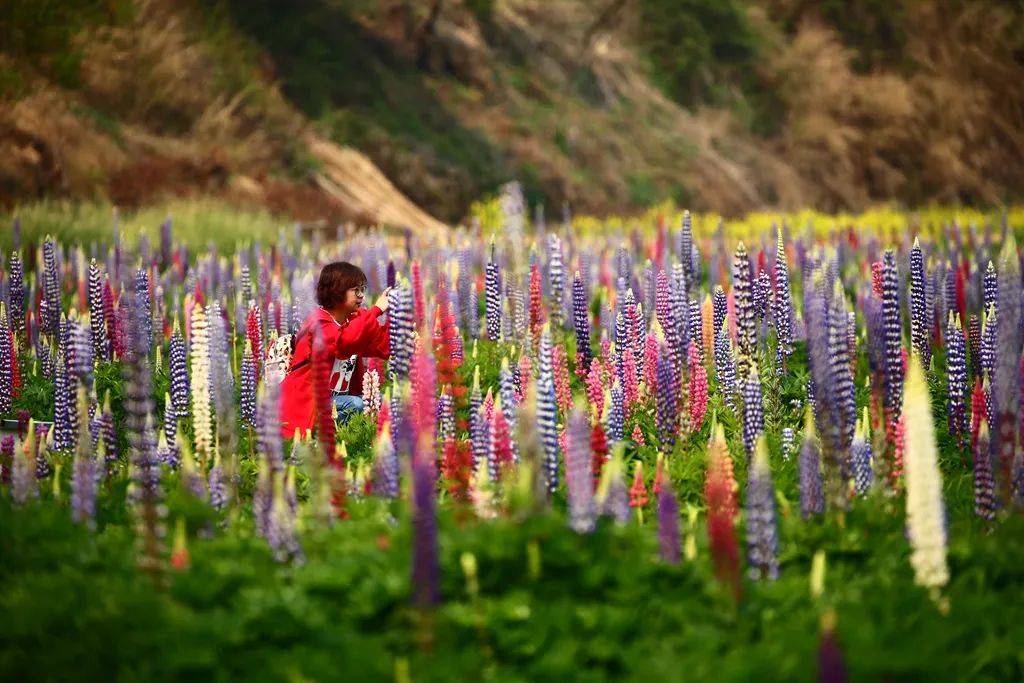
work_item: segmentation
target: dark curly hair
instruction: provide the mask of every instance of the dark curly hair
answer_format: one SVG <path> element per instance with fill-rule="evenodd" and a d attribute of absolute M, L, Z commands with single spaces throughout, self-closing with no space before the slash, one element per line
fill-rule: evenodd
<path fill-rule="evenodd" d="M 343 301 L 347 290 L 365 285 L 367 281 L 365 273 L 358 267 L 348 262 L 333 262 L 323 267 L 319 276 L 316 289 L 316 299 L 318 304 L 329 310 Z"/>

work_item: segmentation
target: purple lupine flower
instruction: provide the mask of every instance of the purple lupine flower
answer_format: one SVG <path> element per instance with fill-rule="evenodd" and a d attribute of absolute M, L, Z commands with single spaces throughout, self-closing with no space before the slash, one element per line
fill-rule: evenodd
<path fill-rule="evenodd" d="M 44 270 L 42 278 L 44 291 L 41 306 L 41 331 L 48 335 L 56 335 L 58 331 L 59 320 L 61 308 L 60 303 L 60 288 L 59 275 L 56 257 L 56 243 L 52 236 L 47 236 L 43 245 L 43 258 Z"/>
<path fill-rule="evenodd" d="M 779 364 L 793 352 L 792 315 L 793 315 L 788 262 L 781 230 L 778 230 L 775 260 L 775 267 L 774 296 L 772 300 L 772 317 L 778 334 L 778 348 L 777 352 Z"/>
<path fill-rule="evenodd" d="M 703 321 L 701 308 L 699 302 L 695 299 L 691 299 L 689 303 L 688 323 L 690 344 L 695 345 L 698 355 L 699 362 L 703 364 L 705 350 L 703 344 Z"/>
<path fill-rule="evenodd" d="M 846 683 L 848 679 L 847 671 L 842 652 L 836 639 L 832 622 L 832 618 L 828 618 L 823 626 L 818 651 L 818 680 L 822 683 Z"/>
<path fill-rule="evenodd" d="M 185 340 L 179 329 L 178 321 L 175 320 L 173 331 L 169 344 L 169 358 L 170 392 L 175 415 L 179 417 L 187 417 L 189 413 L 190 393 L 190 383 L 187 364 Z"/>
<path fill-rule="evenodd" d="M 799 478 L 800 506 L 802 517 L 806 520 L 812 515 L 824 513 L 824 499 L 820 460 L 820 456 L 815 432 L 813 419 L 809 410 L 805 423 L 804 439 L 799 458 Z"/>
<path fill-rule="evenodd" d="M 829 313 L 829 328 L 828 345 L 830 364 L 829 378 L 831 383 L 833 402 L 828 408 L 835 412 L 834 424 L 839 425 L 839 437 L 837 449 L 838 454 L 847 453 L 854 436 L 857 420 L 854 381 L 851 369 L 852 365 L 852 350 L 849 345 L 848 324 L 848 314 L 846 308 L 846 301 L 837 283 Z M 840 454 L 839 459 L 841 467 L 846 468 L 848 458 Z"/>
<path fill-rule="evenodd" d="M 591 533 L 595 527 L 595 512 L 591 471 L 590 437 L 591 431 L 585 409 L 578 404 L 567 418 L 566 473 L 568 492 L 569 526 L 578 533 Z"/>
<path fill-rule="evenodd" d="M 239 372 L 240 406 L 240 416 L 244 424 L 254 427 L 256 426 L 256 398 L 257 370 L 251 346 L 247 338 Z"/>
<path fill-rule="evenodd" d="M 210 470 L 208 476 L 208 480 L 209 500 L 212 507 L 217 510 L 222 510 L 226 507 L 228 500 L 228 492 L 224 476 L 223 468 L 218 460 Z"/>
<path fill-rule="evenodd" d="M 510 370 L 507 358 L 503 358 L 501 368 L 499 372 L 499 385 L 501 409 L 512 435 L 517 434 L 518 418 L 518 403 L 516 399 L 517 391 L 513 374 Z M 519 453 L 518 440 L 513 440 L 513 452 L 517 462 Z"/>
<path fill-rule="evenodd" d="M 455 420 L 453 396 L 446 385 L 438 399 L 437 408 L 438 437 L 443 443 L 446 439 L 455 437 Z"/>
<path fill-rule="evenodd" d="M 946 331 L 947 351 L 948 426 L 950 434 L 957 435 L 964 434 L 967 429 L 966 408 L 967 386 L 967 377 L 964 336 L 958 320 L 953 312 L 949 312 Z"/>
<path fill-rule="evenodd" d="M 145 267 L 141 267 L 136 270 L 134 283 L 135 289 L 135 304 L 139 309 L 136 324 L 140 326 L 139 330 L 145 343 L 144 351 L 147 355 L 152 348 L 153 336 L 152 307 L 149 286 L 149 273 Z"/>
<path fill-rule="evenodd" d="M 612 445 L 622 441 L 625 437 L 624 432 L 624 400 L 622 387 L 617 379 L 613 384 L 610 393 L 610 404 L 606 420 L 606 427 L 608 438 Z"/>
<path fill-rule="evenodd" d="M 74 460 L 71 484 L 71 503 L 72 519 L 77 523 L 85 523 L 91 527 L 95 526 L 96 497 L 98 470 L 98 465 L 94 456 L 86 449 L 78 448 Z"/>
<path fill-rule="evenodd" d="M 44 425 L 35 425 L 36 437 L 34 441 L 34 449 L 35 475 L 36 479 L 41 479 L 45 478 L 51 474 L 52 470 L 51 466 L 47 458 L 47 450 L 53 450 L 45 447 L 52 444 L 52 430 Z"/>
<path fill-rule="evenodd" d="M 23 264 L 16 246 L 15 251 L 10 255 L 8 278 L 8 289 L 10 324 L 13 331 L 17 333 L 25 331 L 25 305 L 26 295 Z"/>
<path fill-rule="evenodd" d="M 915 238 L 914 244 L 910 252 L 909 262 L 910 268 L 910 298 L 911 320 L 911 335 L 913 347 L 921 357 L 923 367 L 927 369 L 929 365 L 931 353 L 930 342 L 930 326 L 927 311 L 925 283 L 926 277 L 924 259 L 919 240 Z"/>
<path fill-rule="evenodd" d="M 561 243 L 557 234 L 551 233 L 548 237 L 548 276 L 549 280 L 551 321 L 557 328 L 563 324 L 563 309 L 564 274 Z"/>
<path fill-rule="evenodd" d="M 977 441 L 974 448 L 973 459 L 974 493 L 974 510 L 976 515 L 988 521 L 994 520 L 998 504 L 995 489 L 995 481 L 993 476 L 988 423 L 983 419 L 980 426 Z"/>
<path fill-rule="evenodd" d="M 752 291 L 752 302 L 756 323 L 759 325 L 767 316 L 771 290 L 771 283 L 767 271 L 762 270 L 753 282 Z"/>
<path fill-rule="evenodd" d="M 112 410 L 110 403 L 109 392 L 105 396 L 102 410 L 100 414 L 100 430 L 106 452 L 106 460 L 108 464 L 116 462 L 119 458 L 120 454 L 117 439 L 116 427 Z"/>
<path fill-rule="evenodd" d="M 389 373 L 392 379 L 408 377 L 412 351 L 413 316 L 411 291 L 407 286 L 403 285 L 392 289 L 389 293 L 388 319 L 390 352 L 388 365 Z M 392 413 L 393 420 L 396 413 Z"/>
<path fill-rule="evenodd" d="M 14 364 L 18 361 L 14 356 L 13 349 L 10 343 L 10 330 L 3 305 L 0 303 L 0 415 L 10 413 L 13 407 L 13 376 Z"/>
<path fill-rule="evenodd" d="M 375 496 L 391 499 L 397 499 L 400 494 L 400 464 L 389 433 L 385 431 L 380 435 L 375 446 L 376 456 L 372 480 L 372 492 Z"/>
<path fill-rule="evenodd" d="M 850 458 L 852 467 L 855 492 L 859 496 L 865 495 L 870 488 L 873 481 L 872 454 L 871 444 L 863 434 L 854 439 L 851 448 L 851 454 Z"/>
<path fill-rule="evenodd" d="M 870 295 L 863 298 L 862 305 L 864 313 L 867 348 L 867 356 L 869 369 L 872 376 L 879 378 L 879 381 L 884 382 L 886 371 L 886 342 L 883 303 L 876 297 Z"/>
<path fill-rule="evenodd" d="M 670 564 L 678 564 L 680 559 L 680 551 L 681 547 L 679 521 L 679 507 L 677 499 L 670 482 L 666 480 L 661 486 L 657 499 L 658 539 L 661 559 Z"/>
<path fill-rule="evenodd" d="M 667 343 L 671 352 L 675 370 L 681 372 L 686 360 L 686 352 L 689 342 L 689 327 L 688 323 L 689 311 L 689 286 L 686 270 L 682 263 L 673 263 L 669 294 L 670 306 L 669 310 L 670 326 L 665 330 Z"/>
<path fill-rule="evenodd" d="M 108 334 L 103 301 L 103 283 L 101 271 L 95 259 L 92 259 L 89 266 L 88 283 L 88 299 L 92 341 L 93 355 L 97 361 L 109 361 L 111 357 L 111 346 Z"/>
<path fill-rule="evenodd" d="M 996 478 L 1000 483 L 1001 497 L 1005 503 L 1009 503 L 1013 484 L 1012 479 L 1019 421 L 1020 365 L 1022 339 L 1021 320 L 1021 269 L 1015 240 L 1011 231 L 1004 243 L 999 265 L 997 313 L 999 321 L 996 333 L 996 346 L 995 370 L 992 376 L 992 413 L 991 432 L 997 468 Z"/>
<path fill-rule="evenodd" d="M 576 339 L 576 358 L 577 372 L 588 372 L 592 358 L 590 343 L 590 323 L 586 297 L 580 271 L 577 270 L 574 275 L 572 290 L 573 320 Z"/>
<path fill-rule="evenodd" d="M 727 317 L 727 298 L 724 290 L 720 285 L 716 285 L 712 296 L 713 314 L 713 326 L 716 336 L 726 323 Z"/>
<path fill-rule="evenodd" d="M 723 395 L 725 404 L 730 408 L 734 408 L 734 398 L 736 391 L 735 364 L 728 331 L 724 323 L 718 329 L 715 336 L 715 352 L 714 356 L 716 380 Z"/>
<path fill-rule="evenodd" d="M 764 431 L 764 417 L 761 382 L 756 366 L 753 366 L 743 387 L 743 441 L 749 462 L 754 453 L 757 440 Z"/>
<path fill-rule="evenodd" d="M 601 506 L 601 514 L 611 518 L 621 525 L 628 523 L 630 515 L 629 494 L 627 487 L 621 473 L 621 465 L 608 471 L 609 478 L 607 490 Z"/>
<path fill-rule="evenodd" d="M 672 449 L 675 443 L 678 422 L 677 397 L 678 391 L 673 360 L 667 346 L 662 344 L 659 350 L 657 361 L 657 424 L 662 453 L 668 454 Z"/>
<path fill-rule="evenodd" d="M 279 404 L 280 398 L 280 383 L 270 382 L 263 385 L 256 410 L 255 423 L 257 434 L 257 448 L 272 473 L 282 472 L 284 465 L 282 438 L 280 426 Z"/>
<path fill-rule="evenodd" d="M 441 603 L 438 555 L 435 480 L 435 475 L 430 453 L 422 453 L 414 447 L 412 461 L 412 517 L 414 544 L 412 558 L 412 575 L 413 601 L 417 606 L 425 608 Z"/>
<path fill-rule="evenodd" d="M 76 377 L 76 383 L 85 386 L 90 386 L 94 367 L 93 344 L 91 337 L 91 329 L 78 320 L 71 320 L 70 324 L 71 350 L 70 358 L 71 364 L 69 369 Z"/>
<path fill-rule="evenodd" d="M 141 304 L 131 290 L 126 290 L 122 295 L 128 315 L 127 326 L 127 342 L 123 368 L 125 384 L 125 421 L 132 453 L 134 499 L 141 504 L 146 537 L 158 537 L 158 515 L 156 511 L 159 496 L 160 466 L 156 452 L 157 445 L 153 427 L 153 416 L 152 383 L 148 354 L 150 346 L 147 336 L 147 325 L 148 307 Z"/>
<path fill-rule="evenodd" d="M 485 268 L 485 306 L 487 338 L 493 341 L 499 341 L 501 334 L 501 286 L 499 265 L 495 260 L 495 247 L 492 241 L 490 249 L 490 255 Z"/>
<path fill-rule="evenodd" d="M 55 450 L 71 450 L 74 446 L 74 434 L 72 426 L 71 408 L 69 404 L 71 392 L 68 380 L 67 365 L 62 357 L 58 357 L 54 386 L 54 420 L 53 424 L 54 432 L 53 446 Z"/>
<path fill-rule="evenodd" d="M 557 424 L 557 405 L 552 364 L 552 347 L 550 326 L 546 324 L 541 331 L 538 353 L 539 359 L 539 373 L 537 383 L 537 424 L 544 453 L 544 467 L 548 491 L 553 493 L 557 489 L 559 477 L 559 448 Z M 475 393 L 479 394 L 478 384 L 474 384 Z"/>
<path fill-rule="evenodd" d="M 305 559 L 299 541 L 295 521 L 295 508 L 289 503 L 289 499 L 294 497 L 294 476 L 286 474 L 274 475 L 274 480 L 271 509 L 268 521 L 266 538 L 275 558 L 279 562 L 291 561 L 297 564 L 302 564 Z"/>
<path fill-rule="evenodd" d="M 996 340 L 998 325 L 997 309 L 993 304 L 986 310 L 982 325 L 979 355 L 979 360 L 983 376 L 987 376 L 991 380 L 995 372 Z"/>
<path fill-rule="evenodd" d="M 631 329 L 632 337 L 632 345 L 634 360 L 637 376 L 642 378 L 644 370 L 644 343 L 646 339 L 646 326 L 644 314 L 644 309 L 642 303 L 637 303 L 628 313 L 627 319 Z"/>
<path fill-rule="evenodd" d="M 692 219 L 688 210 L 684 210 L 678 237 L 679 241 L 679 245 L 677 257 L 683 268 L 686 278 L 688 284 L 694 280 L 693 257 L 693 252 Z M 688 299 L 689 290 L 688 286 L 686 291 Z"/>
<path fill-rule="evenodd" d="M 751 578 L 774 580 L 778 578 L 779 568 L 777 555 L 778 549 L 778 538 L 774 490 L 766 443 L 762 435 L 759 440 L 748 479 L 745 506 L 745 516 L 749 571 Z"/>
<path fill-rule="evenodd" d="M 733 287 L 737 318 L 737 377 L 741 385 L 744 385 L 755 362 L 757 338 L 756 316 L 753 299 L 751 265 L 744 245 L 741 241 L 735 251 L 733 262 Z"/>
<path fill-rule="evenodd" d="M 894 252 L 888 249 L 883 256 L 882 302 L 884 319 L 886 371 L 885 384 L 885 407 L 891 423 L 898 422 L 902 406 L 903 369 L 902 350 L 902 328 L 900 316 L 897 269 Z"/>
<path fill-rule="evenodd" d="M 997 305 L 998 297 L 998 280 L 996 271 L 993 262 L 990 260 L 987 265 L 983 278 L 983 309 L 987 311 L 989 307 Z"/>

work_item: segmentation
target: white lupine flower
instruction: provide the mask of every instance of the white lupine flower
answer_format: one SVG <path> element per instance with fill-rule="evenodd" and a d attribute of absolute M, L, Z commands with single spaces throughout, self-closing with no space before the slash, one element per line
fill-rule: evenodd
<path fill-rule="evenodd" d="M 915 353 L 911 360 L 905 386 L 902 414 L 906 424 L 904 459 L 906 484 L 907 524 L 912 549 L 911 562 L 915 572 L 915 581 L 920 585 L 936 588 L 946 584 L 949 577 L 946 559 L 946 536 L 941 488 L 942 484 L 937 459 L 937 448 L 932 418 L 930 397 L 920 357 Z"/>
<path fill-rule="evenodd" d="M 210 453 L 213 443 L 213 430 L 211 408 L 210 379 L 209 332 L 206 315 L 201 304 L 197 303 L 192 311 L 191 328 L 191 375 L 195 441 L 196 450 L 201 453 Z"/>

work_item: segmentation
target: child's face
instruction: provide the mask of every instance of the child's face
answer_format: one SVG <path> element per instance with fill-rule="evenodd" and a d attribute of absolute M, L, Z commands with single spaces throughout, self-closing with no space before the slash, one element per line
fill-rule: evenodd
<path fill-rule="evenodd" d="M 344 305 L 347 310 L 352 311 L 358 310 L 361 306 L 366 292 L 366 284 L 364 283 L 361 285 L 347 290 L 345 294 Z"/>

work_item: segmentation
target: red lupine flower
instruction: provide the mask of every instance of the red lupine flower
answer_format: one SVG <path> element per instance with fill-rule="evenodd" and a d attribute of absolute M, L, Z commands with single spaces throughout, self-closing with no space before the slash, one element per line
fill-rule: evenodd
<path fill-rule="evenodd" d="M 425 321 L 424 300 L 423 286 L 419 261 L 415 259 L 411 265 L 411 277 L 413 292 L 414 316 L 414 322 L 416 329 L 422 329 Z"/>
<path fill-rule="evenodd" d="M 872 276 L 872 292 L 878 299 L 882 299 L 883 293 L 882 285 L 883 279 L 883 265 L 882 261 L 876 261 L 871 264 Z"/>
<path fill-rule="evenodd" d="M 629 503 L 630 507 L 639 508 L 645 507 L 649 501 L 649 495 L 644 481 L 642 463 L 637 461 L 634 471 L 634 476 L 632 485 L 629 491 L 630 498 Z"/>
<path fill-rule="evenodd" d="M 514 456 L 509 425 L 502 410 L 492 410 L 492 439 L 496 469 L 500 478 L 504 475 L 505 470 L 514 463 Z"/>
<path fill-rule="evenodd" d="M 530 273 L 529 294 L 529 328 L 532 341 L 535 346 L 539 339 L 540 331 L 543 324 L 543 316 L 541 286 L 540 275 L 538 264 L 534 263 L 531 267 Z"/>
<path fill-rule="evenodd" d="M 553 366 L 556 400 L 557 404 L 563 415 L 567 415 L 572 405 L 572 398 L 566 352 L 562 345 L 558 345 L 552 348 L 553 354 Z"/>
<path fill-rule="evenodd" d="M 987 406 L 987 399 L 981 378 L 976 380 L 972 393 L 971 402 L 971 441 L 972 451 L 976 448 L 980 426 L 982 421 L 988 421 Z"/>
<path fill-rule="evenodd" d="M 608 447 L 607 438 L 604 429 L 599 421 L 594 421 L 592 426 L 590 443 L 592 458 L 592 472 L 594 480 L 594 490 L 596 491 L 605 462 L 608 460 Z"/>
<path fill-rule="evenodd" d="M 468 442 L 464 440 L 458 440 L 450 436 L 445 439 L 442 462 L 442 475 L 447 483 L 447 489 L 452 498 L 461 502 L 467 502 L 471 499 L 469 495 L 472 459 L 471 449 Z"/>
<path fill-rule="evenodd" d="M 725 465 L 725 461 L 730 461 L 723 442 L 716 447 L 717 439 L 713 439 L 709 452 L 709 465 L 707 471 L 705 487 L 705 496 L 708 513 L 708 530 L 711 552 L 717 578 L 732 590 L 734 597 L 738 600 L 740 592 L 740 578 L 739 553 L 734 524 L 736 508 L 734 484 Z"/>
<path fill-rule="evenodd" d="M 632 440 L 639 445 L 645 445 L 645 441 L 643 433 L 640 428 L 639 424 L 635 424 L 632 434 Z"/>
<path fill-rule="evenodd" d="M 688 352 L 688 363 L 690 372 L 689 395 L 689 412 L 690 430 L 695 431 L 700 429 L 706 412 L 708 400 L 707 385 L 707 372 L 700 360 L 700 356 L 695 344 L 691 341 Z"/>
<path fill-rule="evenodd" d="M 593 414 L 600 418 L 603 411 L 604 395 L 604 390 L 599 363 L 592 363 L 591 368 L 586 380 L 586 384 L 587 396 L 591 406 Z"/>

